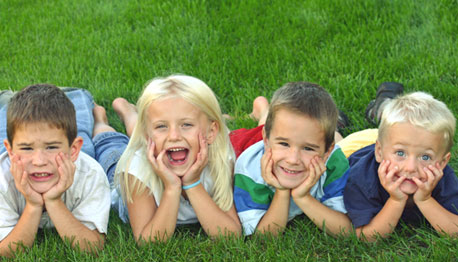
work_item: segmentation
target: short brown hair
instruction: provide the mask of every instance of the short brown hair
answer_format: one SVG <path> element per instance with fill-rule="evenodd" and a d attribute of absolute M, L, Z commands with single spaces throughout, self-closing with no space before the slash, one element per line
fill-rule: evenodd
<path fill-rule="evenodd" d="M 66 134 L 69 144 L 72 144 L 77 134 L 76 115 L 74 107 L 72 103 L 61 89 L 51 84 L 35 84 L 24 88 L 13 96 L 8 104 L 7 115 L 7 137 L 10 144 L 12 144 L 16 129 L 25 124 L 41 122 L 47 123 L 59 129 L 63 129 Z"/>
<path fill-rule="evenodd" d="M 323 88 L 317 84 L 306 82 L 291 82 L 286 84 L 275 92 L 272 99 L 265 125 L 266 136 L 269 137 L 275 118 L 275 116 L 279 109 L 287 109 L 295 112 L 300 113 L 317 120 L 325 134 L 325 148 L 327 151 L 334 142 L 334 137 L 337 123 L 338 113 L 337 107 L 330 94 Z"/>

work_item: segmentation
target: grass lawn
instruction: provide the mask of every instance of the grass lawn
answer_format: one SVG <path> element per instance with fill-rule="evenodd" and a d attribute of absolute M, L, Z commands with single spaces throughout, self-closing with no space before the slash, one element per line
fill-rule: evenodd
<path fill-rule="evenodd" d="M 259 95 L 269 96 L 285 82 L 302 80 L 320 83 L 331 93 L 340 109 L 347 113 L 352 123 L 346 133 L 370 127 L 364 118 L 365 106 L 374 97 L 377 86 L 383 81 L 396 81 L 404 84 L 406 91 L 423 90 L 445 102 L 454 113 L 458 116 L 458 39 L 458 2 L 454 0 L 384 0 L 362 1 L 358 0 L 260 1 L 192 1 L 62 0 L 36 1 L 2 0 L 0 6 L 0 88 L 17 90 L 29 84 L 45 82 L 63 86 L 86 87 L 94 96 L 96 101 L 108 109 L 110 123 L 121 132 L 123 127 L 111 108 L 111 101 L 119 95 L 135 103 L 145 82 L 153 77 L 181 73 L 198 77 L 208 84 L 217 94 L 224 112 L 236 117 L 228 123 L 231 129 L 256 126 L 248 117 L 252 100 Z M 27 253 L 18 255 L 17 261 L 82 261 L 86 260 L 127 261 L 159 260 L 202 261 L 224 260 L 239 261 L 371 260 L 384 261 L 454 261 L 458 253 L 458 241 L 439 235 L 426 226 L 414 229 L 403 225 L 389 240 L 381 240 L 374 244 L 362 243 L 354 237 L 335 239 L 319 231 L 305 216 L 294 219 L 283 236 L 278 238 L 258 237 L 217 241 L 209 240 L 198 226 L 180 227 L 170 242 L 137 247 L 134 243 L 131 230 L 112 213 L 105 248 L 97 258 L 74 251 L 62 242 L 55 231 L 40 231 L 36 243 Z M 453 146 L 451 166 L 458 169 L 458 147 Z"/>

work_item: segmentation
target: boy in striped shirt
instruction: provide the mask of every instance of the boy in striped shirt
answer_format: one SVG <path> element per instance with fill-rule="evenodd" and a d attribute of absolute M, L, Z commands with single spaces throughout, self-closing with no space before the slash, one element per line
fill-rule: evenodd
<path fill-rule="evenodd" d="M 242 129 L 231 132 L 231 141 L 238 156 L 235 165 L 235 179 L 234 197 L 235 205 L 246 235 L 256 232 L 277 234 L 283 231 L 288 221 L 300 214 L 304 213 L 321 229 L 333 235 L 349 231 L 351 225 L 344 206 L 342 193 L 346 182 L 345 172 L 348 168 L 348 161 L 339 147 L 335 145 L 334 138 L 338 115 L 338 110 L 330 94 L 318 85 L 306 82 L 295 82 L 287 84 L 275 92 L 266 117 L 260 115 L 260 125 L 265 121 L 265 125 L 250 130 Z M 262 141 L 251 144 L 262 136 Z"/>

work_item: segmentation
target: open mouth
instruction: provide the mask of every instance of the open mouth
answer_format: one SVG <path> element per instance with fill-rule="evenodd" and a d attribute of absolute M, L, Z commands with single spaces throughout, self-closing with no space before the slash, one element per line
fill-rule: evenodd
<path fill-rule="evenodd" d="M 167 150 L 167 156 L 170 163 L 176 165 L 184 164 L 187 159 L 189 150 L 185 148 L 172 148 Z"/>

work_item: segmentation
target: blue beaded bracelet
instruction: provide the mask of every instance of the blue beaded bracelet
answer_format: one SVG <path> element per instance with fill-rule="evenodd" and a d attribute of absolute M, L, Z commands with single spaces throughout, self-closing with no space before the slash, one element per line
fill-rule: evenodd
<path fill-rule="evenodd" d="M 200 184 L 201 182 L 199 179 L 198 181 L 192 184 L 184 186 L 181 188 L 184 190 L 190 189 Z"/>

